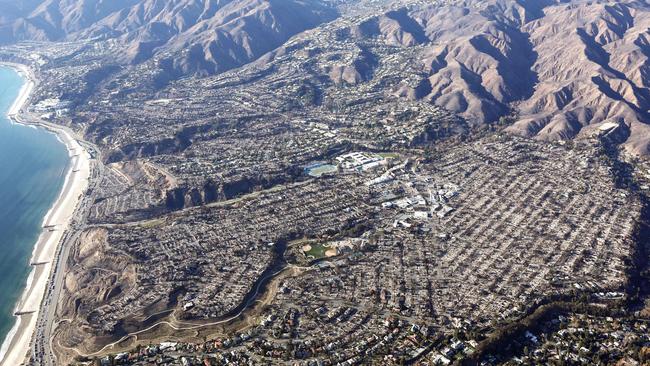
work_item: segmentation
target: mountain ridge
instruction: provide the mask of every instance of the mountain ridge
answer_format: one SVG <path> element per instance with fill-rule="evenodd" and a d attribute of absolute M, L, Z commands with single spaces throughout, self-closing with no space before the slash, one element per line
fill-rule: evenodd
<path fill-rule="evenodd" d="M 650 69 L 648 40 L 650 24 L 650 7 L 641 1 L 607 1 L 547 1 L 543 2 L 496 0 L 485 3 L 473 2 L 474 6 L 468 6 L 466 1 L 450 5 L 433 5 L 402 12 L 409 21 L 409 29 L 399 26 L 399 22 L 390 22 L 386 14 L 364 22 L 380 26 L 360 28 L 354 33 L 358 36 L 382 39 L 389 45 L 411 47 L 414 43 L 413 33 L 426 35 L 426 39 L 416 43 L 425 47 L 419 58 L 428 80 L 421 81 L 431 85 L 431 92 L 417 97 L 457 113 L 474 124 L 490 123 L 509 115 L 515 115 L 515 123 L 507 129 L 511 133 L 543 140 L 573 139 L 592 134 L 594 125 L 614 122 L 631 135 L 624 145 L 628 152 L 638 155 L 650 155 L 650 95 L 648 91 Z"/>
<path fill-rule="evenodd" d="M 25 40 L 48 41 L 115 39 L 122 44 L 126 51 L 115 56 L 125 64 L 135 64 L 146 61 L 157 55 L 165 53 L 173 60 L 180 73 L 212 74 L 240 66 L 256 59 L 280 45 L 296 34 L 337 16 L 336 11 L 317 0 L 127 0 L 120 1 L 85 0 L 46 0 L 30 11 L 31 6 L 21 13 L 14 5 L 0 3 L 0 13 L 13 9 L 15 15 L 0 22 L 0 45 Z"/>
<path fill-rule="evenodd" d="M 386 0 L 388 10 L 357 18 L 339 33 L 357 43 L 359 52 L 346 64 L 326 63 L 320 65 L 323 79 L 340 88 L 353 87 L 373 80 L 377 68 L 385 62 L 381 55 L 373 55 L 363 44 L 368 41 L 381 42 L 393 52 L 416 53 L 414 60 L 422 75 L 407 88 L 387 88 L 386 94 L 433 104 L 459 115 L 471 125 L 490 124 L 504 117 L 515 122 L 506 129 L 512 133 L 541 140 L 564 140 L 592 136 L 602 124 L 616 124 L 627 136 L 623 146 L 634 155 L 650 155 L 650 7 L 645 1 L 525 0 L 453 1 L 425 4 L 419 2 Z M 19 4 L 0 1 L 0 13 L 7 14 L 0 22 L 0 44 L 22 40 L 64 40 L 111 39 L 121 45 L 114 61 L 127 66 L 153 62 L 163 75 L 162 80 L 191 76 L 205 77 L 253 63 L 262 65 L 283 49 L 289 39 L 307 30 L 321 26 L 339 17 L 339 8 L 330 0 L 126 0 L 119 2 L 96 0 L 60 0 L 24 1 Z"/>

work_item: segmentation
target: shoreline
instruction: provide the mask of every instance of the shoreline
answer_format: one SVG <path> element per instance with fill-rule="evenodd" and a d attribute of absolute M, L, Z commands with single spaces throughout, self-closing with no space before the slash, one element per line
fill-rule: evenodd
<path fill-rule="evenodd" d="M 41 127 L 56 135 L 58 140 L 65 145 L 70 159 L 61 191 L 44 217 L 41 225 L 42 231 L 34 246 L 29 264 L 32 268 L 27 281 L 26 286 L 14 309 L 16 321 L 0 347 L 0 366 L 14 366 L 23 364 L 27 357 L 36 327 L 36 323 L 46 291 L 60 245 L 65 234 L 68 229 L 81 197 L 87 188 L 90 175 L 90 155 L 79 143 L 66 128 L 37 121 L 33 122 L 21 120 L 20 116 L 22 111 L 27 105 L 36 84 L 35 76 L 26 65 L 12 63 L 0 62 L 0 66 L 12 68 L 23 77 L 25 81 L 18 95 L 6 114 L 11 123 L 15 123 L 30 127 Z"/>
<path fill-rule="evenodd" d="M 14 69 L 19 75 L 25 79 L 25 80 L 18 95 L 9 109 L 6 114 L 10 121 L 15 122 L 16 117 L 18 116 L 23 107 L 25 107 L 30 96 L 35 86 L 35 76 L 27 66 L 19 64 L 12 63 L 0 62 L 0 66 L 8 67 Z"/>

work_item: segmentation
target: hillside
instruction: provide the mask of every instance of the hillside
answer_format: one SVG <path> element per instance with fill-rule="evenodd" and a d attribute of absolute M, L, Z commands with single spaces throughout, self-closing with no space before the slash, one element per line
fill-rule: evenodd
<path fill-rule="evenodd" d="M 650 7 L 646 2 L 636 0 L 614 1 L 507 0 L 430 2 L 386 0 L 375 10 L 369 8 L 336 32 L 347 41 L 356 42 L 354 54 L 346 55 L 352 62 L 337 62 L 338 54 L 320 63 L 323 78 L 341 89 L 381 81 L 373 80 L 375 71 L 388 63 L 393 54 L 403 55 L 418 68 L 419 78 L 412 86 L 394 91 L 387 86 L 385 92 L 399 97 L 430 103 L 458 114 L 471 124 L 491 123 L 505 116 L 514 116 L 514 122 L 508 129 L 511 133 L 543 140 L 572 139 L 616 129 L 618 139 L 630 153 L 641 155 L 650 155 L 649 39 Z M 299 51 L 301 46 L 287 48 L 286 42 L 298 33 L 330 23 L 351 2 L 342 0 L 130 0 L 112 1 L 90 0 L 57 0 L 12 2 L 1 0 L 0 8 L 0 43 L 34 40 L 58 41 L 111 40 L 120 45 L 110 59 L 128 67 L 155 60 L 155 67 L 162 68 L 163 80 L 192 75 L 201 77 L 219 74 L 261 59 L 261 64 L 276 57 L 268 52 Z M 305 51 L 316 54 L 333 50 L 340 39 L 333 43 Z M 384 49 L 370 52 L 364 44 L 382 42 Z M 393 69 L 394 77 L 408 78 Z"/>
<path fill-rule="evenodd" d="M 17 42 L 23 40 L 52 41 L 114 39 L 121 43 L 126 51 L 115 56 L 120 60 L 131 64 L 145 61 L 157 54 L 165 53 L 183 73 L 211 74 L 233 68 L 249 62 L 280 45 L 294 35 L 337 16 L 335 11 L 316 0 L 129 0 L 112 1 L 91 0 L 46 0 L 37 5 L 27 2 L 20 4 L 0 2 L 0 14 L 6 14 L 0 21 L 0 44 Z"/>
<path fill-rule="evenodd" d="M 26 65 L 35 87 L 15 119 L 63 131 L 83 145 L 71 152 L 71 178 L 88 152 L 91 167 L 85 191 L 69 224 L 45 225 L 44 232 L 63 234 L 51 276 L 37 315 L 21 311 L 21 334 L 34 334 L 31 341 L 11 352 L 35 365 L 151 364 L 437 364 L 441 363 L 546 364 L 550 361 L 620 365 L 622 357 L 642 360 L 639 342 L 650 342 L 646 327 L 630 323 L 650 309 L 648 230 L 650 179 L 650 6 L 643 0 L 0 0 L 0 61 Z M 604 332 L 589 345 L 567 330 L 573 327 Z M 581 317 L 566 322 L 574 310 Z"/>
<path fill-rule="evenodd" d="M 497 0 L 450 6 L 430 6 L 387 13 L 361 24 L 354 33 L 361 37 L 382 38 L 387 44 L 405 47 L 424 45 L 420 60 L 428 78 L 422 82 L 430 86 L 429 92 L 419 96 L 477 123 L 491 122 L 511 113 L 516 114 L 516 122 L 508 131 L 521 135 L 545 140 L 568 139 L 593 133 L 595 128 L 605 123 L 609 126 L 617 125 L 627 139 L 624 146 L 632 153 L 646 155 L 650 153 L 649 98 L 648 83 L 650 50 L 648 46 L 650 18 L 650 7 L 642 1 L 553 2 Z"/>

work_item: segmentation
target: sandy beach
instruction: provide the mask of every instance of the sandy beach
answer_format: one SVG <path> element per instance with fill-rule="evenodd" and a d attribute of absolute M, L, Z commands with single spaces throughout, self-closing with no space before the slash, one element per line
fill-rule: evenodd
<path fill-rule="evenodd" d="M 17 320 L 7 337 L 0 348 L 0 366 L 14 366 L 23 364 L 30 349 L 30 344 L 35 328 L 41 303 L 45 293 L 61 239 L 68 228 L 76 208 L 87 187 L 90 174 L 90 156 L 67 129 L 36 122 L 26 121 L 21 118 L 21 111 L 25 107 L 36 84 L 33 74 L 26 66 L 17 64 L 0 63 L 0 65 L 15 68 L 26 80 L 17 98 L 7 113 L 13 122 L 45 128 L 56 134 L 61 142 L 66 146 L 71 159 L 62 190 L 57 199 L 45 217 L 42 224 L 43 230 L 33 249 L 31 260 L 32 270 L 25 289 L 15 309 Z"/>
<path fill-rule="evenodd" d="M 0 66 L 5 66 L 10 67 L 16 70 L 25 80 L 25 82 L 22 87 L 18 96 L 8 111 L 7 116 L 13 121 L 20 111 L 26 104 L 33 89 L 35 85 L 33 74 L 31 72 L 25 65 L 9 63 L 0 63 Z"/>

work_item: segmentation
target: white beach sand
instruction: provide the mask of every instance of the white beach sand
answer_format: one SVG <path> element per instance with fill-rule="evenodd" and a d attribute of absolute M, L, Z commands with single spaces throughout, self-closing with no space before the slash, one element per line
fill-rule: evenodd
<path fill-rule="evenodd" d="M 17 64 L 0 63 L 0 65 L 8 66 L 16 70 L 22 77 L 26 79 L 25 83 L 24 83 L 18 96 L 8 111 L 7 115 L 12 121 L 15 117 L 25 105 L 35 85 L 31 72 L 26 66 Z"/>
<path fill-rule="evenodd" d="M 88 179 L 90 175 L 90 156 L 68 131 L 51 126 L 42 126 L 57 134 L 59 138 L 66 146 L 71 157 L 71 161 L 62 190 L 57 199 L 44 219 L 43 224 L 44 228 L 33 250 L 31 262 L 34 266 L 29 280 L 20 300 L 16 307 L 16 313 L 25 313 L 17 316 L 17 321 L 0 348 L 0 366 L 14 366 L 22 364 L 25 360 L 30 348 L 30 343 L 34 332 L 40 306 L 43 299 L 57 251 L 62 238 L 69 225 L 80 198 L 84 193 L 88 185 Z M 8 112 L 10 119 L 15 122 L 29 124 L 29 121 L 21 121 L 20 112 L 28 101 L 35 84 L 34 76 L 26 66 L 14 64 L 4 64 L 17 70 L 27 80 L 18 97 Z"/>

